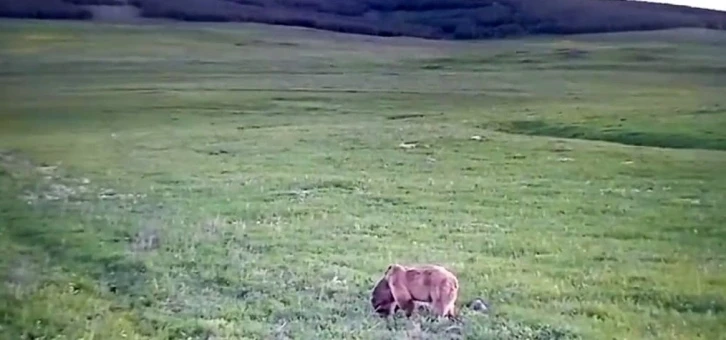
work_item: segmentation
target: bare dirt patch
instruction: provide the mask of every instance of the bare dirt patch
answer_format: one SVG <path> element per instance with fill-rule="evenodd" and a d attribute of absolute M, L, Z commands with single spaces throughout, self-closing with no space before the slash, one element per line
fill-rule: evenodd
<path fill-rule="evenodd" d="M 11 177 L 18 177 L 25 176 L 36 177 L 42 179 L 33 188 L 29 188 L 19 197 L 30 206 L 45 201 L 58 201 L 73 202 L 88 201 L 98 199 L 102 200 L 113 199 L 128 201 L 135 204 L 146 196 L 142 194 L 126 193 L 119 193 L 113 189 L 94 187 L 89 179 L 84 177 L 74 178 L 65 174 L 59 164 L 54 165 L 42 164 L 38 165 L 33 163 L 30 159 L 16 152 L 0 150 L 0 169 Z"/>

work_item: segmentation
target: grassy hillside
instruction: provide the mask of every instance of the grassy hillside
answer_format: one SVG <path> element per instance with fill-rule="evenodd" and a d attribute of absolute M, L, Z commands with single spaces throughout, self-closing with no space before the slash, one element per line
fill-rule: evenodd
<path fill-rule="evenodd" d="M 168 23 L 162 26 L 105 26 L 91 23 L 6 21 L 0 23 L 0 193 L 0 339 L 58 338 L 91 339 L 399 339 L 406 336 L 430 339 L 721 339 L 726 332 L 726 216 L 722 210 L 726 191 L 726 87 L 723 32 L 684 30 L 507 41 L 459 42 L 354 36 L 270 26 Z M 461 277 L 461 303 L 479 296 L 492 303 L 490 315 L 464 310 L 463 322 L 429 321 L 386 325 L 371 312 L 367 295 L 388 263 L 434 262 L 450 267 Z"/>
<path fill-rule="evenodd" d="M 308 27 L 341 32 L 385 36 L 410 36 L 441 39 L 476 39 L 539 34 L 566 34 L 650 30 L 683 27 L 694 27 L 720 29 L 726 28 L 726 13 L 687 7 L 619 0 L 439 0 L 175 0 L 32 0 L 28 1 L 0 0 L 0 16 L 35 18 L 57 18 L 90 19 L 96 16 L 106 18 L 93 10 L 99 6 L 135 6 L 139 10 L 124 13 L 145 17 L 189 21 L 230 21 L 251 22 Z"/>

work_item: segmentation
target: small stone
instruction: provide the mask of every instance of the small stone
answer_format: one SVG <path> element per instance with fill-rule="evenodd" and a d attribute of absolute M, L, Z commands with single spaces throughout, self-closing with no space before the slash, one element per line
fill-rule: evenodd
<path fill-rule="evenodd" d="M 487 305 L 483 300 L 480 299 L 476 299 L 470 303 L 469 306 L 472 310 L 484 313 L 488 311 L 489 309 Z"/>

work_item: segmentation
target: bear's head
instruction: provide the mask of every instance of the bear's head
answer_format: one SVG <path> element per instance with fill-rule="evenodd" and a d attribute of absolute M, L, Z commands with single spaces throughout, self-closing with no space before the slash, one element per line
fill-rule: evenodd
<path fill-rule="evenodd" d="M 374 311 L 382 317 L 385 317 L 396 312 L 398 310 L 398 306 L 395 304 L 395 300 L 393 296 L 389 287 L 388 282 L 385 277 L 380 279 L 374 288 L 371 293 L 371 297 L 370 301 Z M 395 308 L 392 311 L 391 308 Z"/>

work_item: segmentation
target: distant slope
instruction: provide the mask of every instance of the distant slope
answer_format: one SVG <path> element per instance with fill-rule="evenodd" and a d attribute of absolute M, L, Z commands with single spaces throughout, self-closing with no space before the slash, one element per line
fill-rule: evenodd
<path fill-rule="evenodd" d="M 94 19 L 91 5 L 135 6 L 142 17 L 192 21 L 238 21 L 309 27 L 342 32 L 386 36 L 410 36 L 443 39 L 476 39 L 538 34 L 570 34 L 662 29 L 681 27 L 726 28 L 726 12 L 708 10 L 679 6 L 620 0 L 367 0 L 21 0 L 0 0 L 0 16 L 49 19 Z"/>

